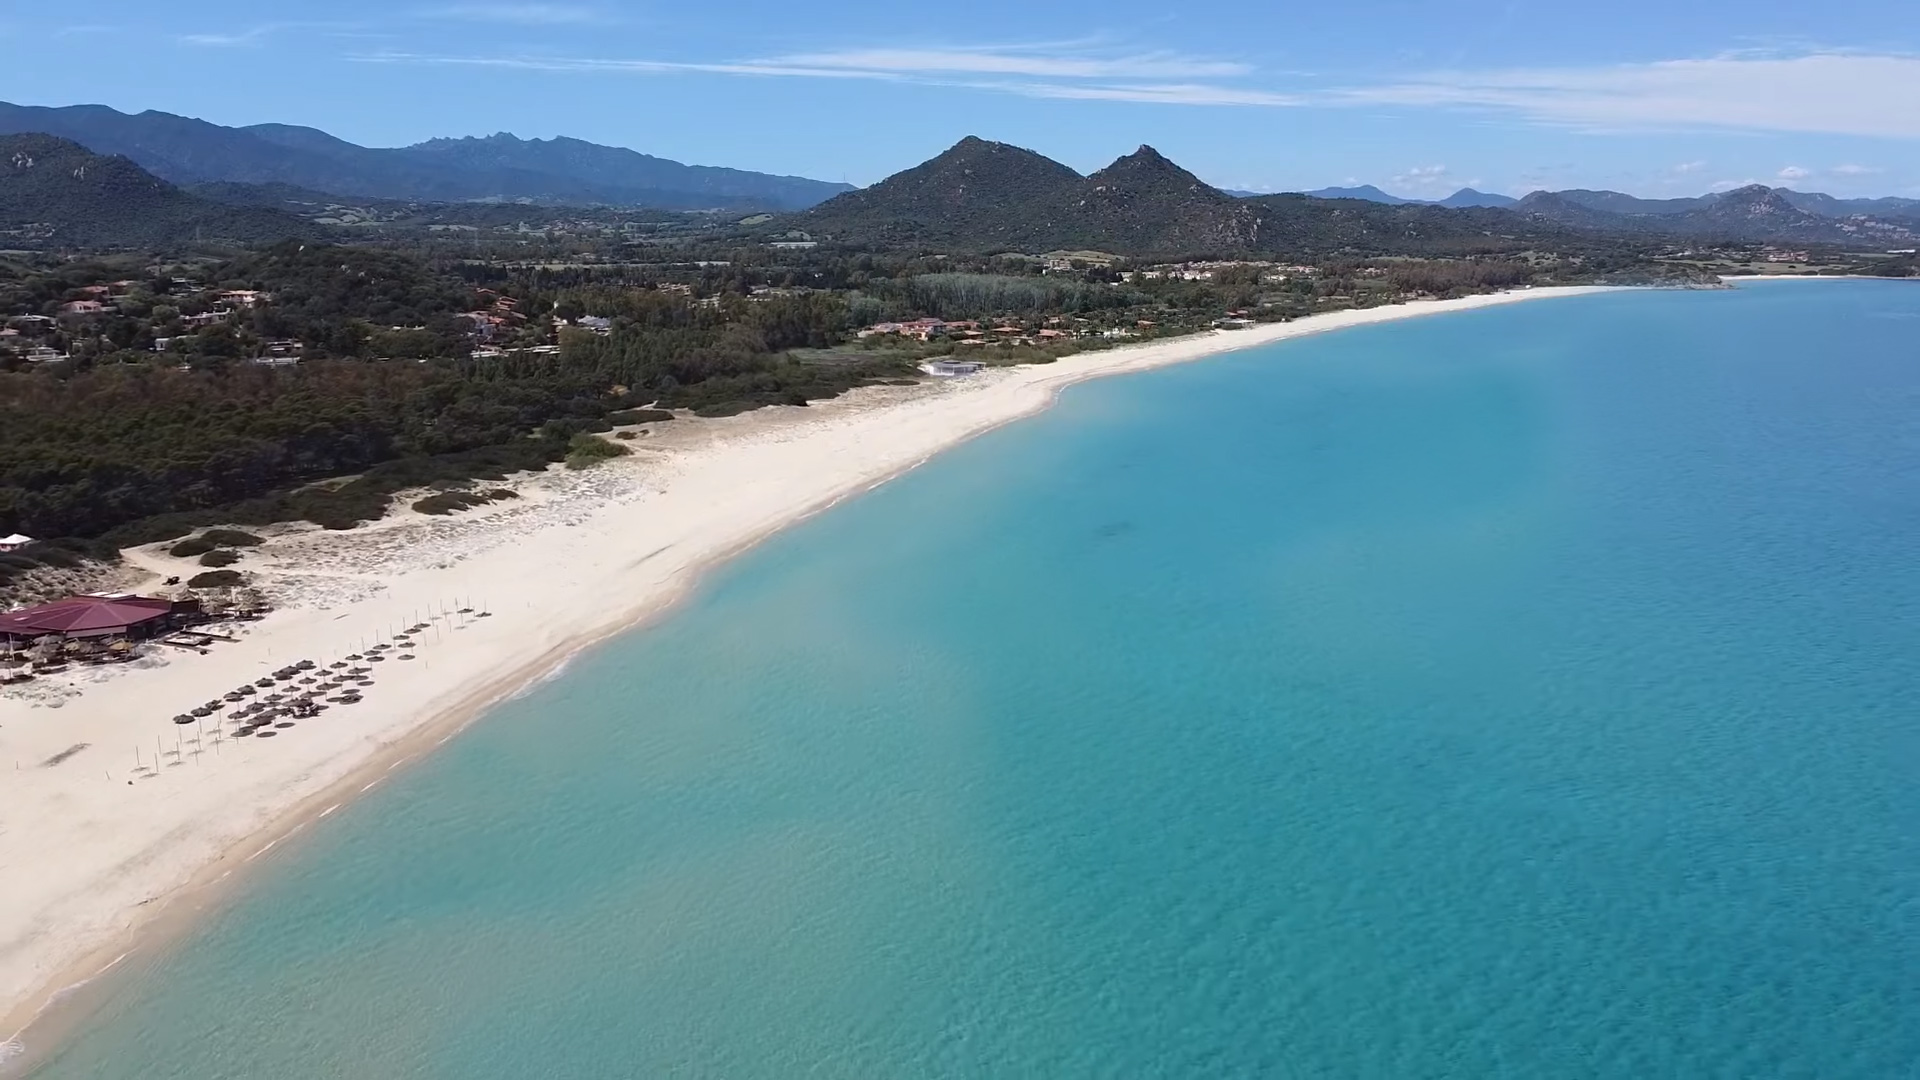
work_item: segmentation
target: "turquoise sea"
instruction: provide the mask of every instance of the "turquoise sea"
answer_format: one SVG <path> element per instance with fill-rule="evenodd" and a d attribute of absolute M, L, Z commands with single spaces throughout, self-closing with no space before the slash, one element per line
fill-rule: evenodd
<path fill-rule="evenodd" d="M 1920 282 L 1837 282 L 1564 299 L 1354 330 L 1070 389 L 1051 413 L 994 432 L 770 542 L 723 569 L 672 619 L 597 649 L 382 788 L 301 834 L 179 945 L 138 960 L 43 1077 L 100 1080 L 936 1077 L 1895 1078 L 1920 1074 Z"/>

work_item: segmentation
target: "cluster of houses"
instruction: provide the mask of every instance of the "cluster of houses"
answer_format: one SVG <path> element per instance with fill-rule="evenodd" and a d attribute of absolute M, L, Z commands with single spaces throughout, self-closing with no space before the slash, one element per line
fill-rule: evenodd
<path fill-rule="evenodd" d="M 89 324 L 124 311 L 143 282 L 122 280 L 77 288 L 68 293 L 69 299 L 59 304 L 54 314 L 28 313 L 0 316 L 0 352 L 15 354 L 31 364 L 70 360 L 70 356 L 57 347 L 62 332 L 82 333 Z M 191 298 L 193 307 L 204 305 L 208 309 L 178 316 L 181 332 L 192 332 L 227 322 L 235 313 L 271 301 L 271 294 L 257 290 L 227 290 L 209 293 L 201 283 L 187 278 L 173 278 L 169 284 L 168 301 Z M 266 362 L 284 360 L 289 342 L 270 342 Z M 153 347 L 156 352 L 166 352 L 174 338 L 155 337 Z"/>
<path fill-rule="evenodd" d="M 901 322 L 883 322 L 858 332 L 861 339 L 890 335 L 926 343 L 937 339 L 950 340 L 961 346 L 995 344 L 1032 344 L 1056 341 L 1077 336 L 1073 330 L 1052 326 L 1034 329 L 1009 323 L 987 326 L 972 320 L 946 321 L 930 317 Z"/>
<path fill-rule="evenodd" d="M 118 311 L 133 296 L 133 289 L 141 283 L 129 279 L 73 289 L 77 297 L 62 304 L 59 309 L 60 320 L 82 321 Z M 271 293 L 257 290 L 225 290 L 208 297 L 214 307 L 210 311 L 190 316 L 182 316 L 182 322 L 189 326 L 202 326 L 225 320 L 236 310 L 253 308 L 272 299 Z M 200 284 L 190 279 L 176 278 L 170 284 L 174 291 L 171 295 L 196 294 L 204 291 Z"/>
<path fill-rule="evenodd" d="M 1048 318 L 1043 326 L 1032 328 L 1009 322 L 985 324 L 972 320 L 947 321 L 931 318 L 879 323 L 858 332 L 857 337 L 864 339 L 892 336 L 920 342 L 949 341 L 958 346 L 1011 345 L 1037 345 L 1054 343 L 1080 337 L 1124 338 L 1154 327 L 1152 320 L 1140 320 L 1135 328 L 1113 327 L 1095 330 L 1087 319 L 1056 317 Z"/>
<path fill-rule="evenodd" d="M 457 316 L 469 324 L 469 335 L 480 344 L 488 346 L 527 323 L 527 315 L 519 309 L 519 301 L 512 297 L 502 295 L 491 289 L 482 288 L 476 291 L 484 306 Z"/>
<path fill-rule="evenodd" d="M 1249 266 L 1260 268 L 1263 281 L 1271 283 L 1283 282 L 1294 276 L 1312 276 L 1318 273 L 1318 268 L 1307 265 L 1290 265 L 1264 261 L 1204 261 L 1154 266 L 1127 272 L 1124 277 L 1129 281 L 1154 280 L 1211 281 L 1219 270 Z"/>

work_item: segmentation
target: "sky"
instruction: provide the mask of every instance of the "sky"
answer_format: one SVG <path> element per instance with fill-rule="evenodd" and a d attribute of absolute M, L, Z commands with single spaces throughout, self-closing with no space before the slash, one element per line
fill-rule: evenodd
<path fill-rule="evenodd" d="M 967 0 L 936 5 L 899 0 L 542 3 L 338 0 L 329 4 L 95 0 L 85 6 L 17 3 L 0 4 L 0 36 L 12 46 L 0 71 L 0 100 L 45 105 L 98 103 L 133 112 L 152 108 L 230 125 L 272 122 L 311 125 L 363 145 L 388 146 L 459 135 L 571 136 L 684 161 L 866 184 L 932 156 L 967 134 L 1029 147 L 1087 173 L 1147 143 L 1217 186 L 1266 192 L 1368 182 L 1408 197 L 1440 197 L 1462 186 L 1517 195 L 1539 188 L 1602 187 L 1660 198 L 1759 183 L 1852 196 L 1920 196 L 1920 23 L 1913 0 L 1621 0 L 1603 4 L 1518 0 L 1371 0 L 1190 5 L 1154 0 Z"/>

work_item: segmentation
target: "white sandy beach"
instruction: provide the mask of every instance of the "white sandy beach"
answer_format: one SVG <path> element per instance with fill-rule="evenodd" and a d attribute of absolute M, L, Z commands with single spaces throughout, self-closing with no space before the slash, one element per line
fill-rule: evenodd
<path fill-rule="evenodd" d="M 214 884 L 290 833 L 444 740 L 487 705 L 552 669 L 574 650 L 656 613 L 687 591 L 703 568 L 842 498 L 861 492 L 978 433 L 1044 408 L 1064 385 L 1346 327 L 1598 291 L 1554 288 L 1372 309 L 1074 356 L 1050 365 L 997 370 L 920 386 L 870 388 L 804 409 L 771 409 L 723 420 L 674 421 L 634 443 L 636 454 L 581 473 L 552 472 L 514 482 L 523 498 L 448 518 L 402 513 L 347 533 L 285 527 L 242 562 L 281 610 L 205 656 L 167 648 L 135 665 L 77 675 L 78 694 L 45 684 L 0 698 L 0 1051 L 64 987 L 82 981 L 149 939 L 159 920 L 176 921 L 218 898 Z M 492 612 L 486 619 L 452 614 L 420 636 L 416 660 L 383 662 L 365 699 L 264 739 L 214 741 L 210 726 L 195 753 L 196 727 L 176 727 L 168 718 L 301 658 L 327 664 L 434 612 L 462 607 Z M 196 569 L 143 550 L 132 555 L 155 573 L 189 573 Z"/>

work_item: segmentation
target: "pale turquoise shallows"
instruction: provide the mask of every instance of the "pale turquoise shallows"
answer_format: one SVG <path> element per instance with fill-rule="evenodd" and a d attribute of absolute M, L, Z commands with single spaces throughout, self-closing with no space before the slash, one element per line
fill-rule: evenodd
<path fill-rule="evenodd" d="M 1050 414 L 996 432 L 746 555 L 667 622 L 601 648 L 272 858 L 229 907 L 171 951 L 143 960 L 44 1076 L 101 1080 L 617 1077 L 1345 1077 L 1896 1078 L 1920 1074 L 1920 283 L 1816 283 L 1559 300 L 1363 329 L 1071 389 Z"/>

